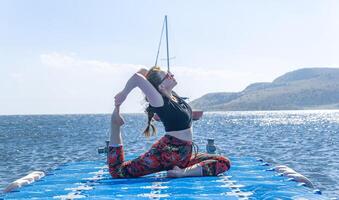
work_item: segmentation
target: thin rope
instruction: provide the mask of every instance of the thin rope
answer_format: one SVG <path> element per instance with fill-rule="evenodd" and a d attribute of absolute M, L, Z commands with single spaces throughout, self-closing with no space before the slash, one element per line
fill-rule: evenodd
<path fill-rule="evenodd" d="M 170 72 L 169 65 L 170 67 L 169 62 L 169 52 L 168 37 L 168 28 L 167 15 L 165 15 L 166 27 L 166 42 L 167 46 L 166 44 L 167 48 L 167 71 Z"/>
<path fill-rule="evenodd" d="M 158 48 L 156 59 L 154 67 L 155 66 L 157 66 L 158 59 L 161 45 L 162 37 L 164 30 L 165 24 L 165 20 L 166 20 L 165 18 L 163 22 L 162 29 L 159 43 Z"/>

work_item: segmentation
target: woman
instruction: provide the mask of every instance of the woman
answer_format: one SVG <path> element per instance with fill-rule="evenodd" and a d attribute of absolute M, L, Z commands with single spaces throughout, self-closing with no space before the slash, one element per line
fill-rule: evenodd
<path fill-rule="evenodd" d="M 177 84 L 173 74 L 164 72 L 158 67 L 153 67 L 148 71 L 142 68 L 129 79 L 124 89 L 115 96 L 115 108 L 112 115 L 111 132 L 111 136 L 109 146 L 108 158 L 109 172 L 113 178 L 139 177 L 148 174 L 166 170 L 168 177 L 207 176 L 214 176 L 224 172 L 230 168 L 230 161 L 226 158 L 221 156 L 202 153 L 192 154 L 192 111 L 190 106 L 172 90 Z M 120 105 L 123 103 L 127 96 L 135 87 L 139 87 L 146 96 L 146 100 L 150 103 L 146 110 L 148 117 L 148 125 L 144 132 L 145 136 L 156 135 L 156 129 L 152 124 L 152 119 L 155 113 L 159 116 L 165 128 L 166 134 L 152 146 L 150 150 L 133 160 L 128 161 L 124 161 L 124 155 L 120 127 L 125 123 L 119 112 Z"/>

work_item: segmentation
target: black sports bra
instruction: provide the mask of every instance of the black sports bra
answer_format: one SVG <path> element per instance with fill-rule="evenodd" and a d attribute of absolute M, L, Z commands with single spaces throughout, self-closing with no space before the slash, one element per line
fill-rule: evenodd
<path fill-rule="evenodd" d="M 152 111 L 158 115 L 162 122 L 165 128 L 165 132 L 184 130 L 190 128 L 192 124 L 192 110 L 190 106 L 185 102 L 183 98 L 179 97 L 175 92 L 172 92 L 172 95 L 176 98 L 178 102 L 173 101 L 175 100 L 170 99 L 165 96 L 163 96 L 164 104 L 162 107 L 153 107 L 149 105 Z"/>

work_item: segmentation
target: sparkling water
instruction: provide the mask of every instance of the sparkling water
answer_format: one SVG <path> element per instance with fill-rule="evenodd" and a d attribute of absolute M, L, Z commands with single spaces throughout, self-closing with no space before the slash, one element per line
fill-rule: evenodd
<path fill-rule="evenodd" d="M 198 144 L 200 151 L 205 151 L 205 146 L 208 138 L 214 138 L 219 153 L 232 156 L 252 156 L 259 157 L 270 163 L 287 165 L 307 177 L 326 195 L 334 198 L 339 196 L 339 111 L 270 111 L 268 112 L 227 112 L 205 113 L 201 120 L 194 122 L 194 141 Z M 64 162 L 105 159 L 97 153 L 97 149 L 104 146 L 104 141 L 109 137 L 109 130 L 110 114 L 100 115 L 50 115 L 0 116 L 0 188 L 34 170 L 40 170 L 49 171 Z M 158 135 L 149 139 L 145 138 L 142 134 L 146 124 L 146 114 L 124 114 L 126 123 L 123 129 L 123 137 L 126 154 L 137 155 L 147 150 L 153 142 L 161 137 L 164 133 L 161 123 L 157 123 Z"/>

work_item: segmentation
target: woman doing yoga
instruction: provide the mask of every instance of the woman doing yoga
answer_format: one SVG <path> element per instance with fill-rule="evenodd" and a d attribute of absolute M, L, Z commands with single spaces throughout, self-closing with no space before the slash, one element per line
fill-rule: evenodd
<path fill-rule="evenodd" d="M 124 89 L 115 96 L 115 107 L 111 119 L 111 134 L 107 159 L 110 173 L 113 178 L 121 178 L 138 177 L 157 172 L 167 170 L 167 177 L 208 176 L 215 176 L 226 171 L 230 168 L 230 160 L 222 156 L 203 153 L 192 153 L 192 138 L 193 134 L 192 125 L 192 111 L 190 106 L 177 94 L 172 90 L 177 84 L 174 75 L 169 72 L 162 71 L 159 67 L 154 67 L 149 70 L 141 69 L 128 80 Z M 159 140 L 146 152 L 133 160 L 125 161 L 120 129 L 124 122 L 120 114 L 120 106 L 124 101 L 128 95 L 135 87 L 140 88 L 145 95 L 149 104 L 146 110 L 148 117 L 148 123 L 143 135 L 147 137 L 156 134 L 156 128 L 152 123 L 152 119 L 155 113 L 159 116 L 165 128 L 166 134 Z"/>

